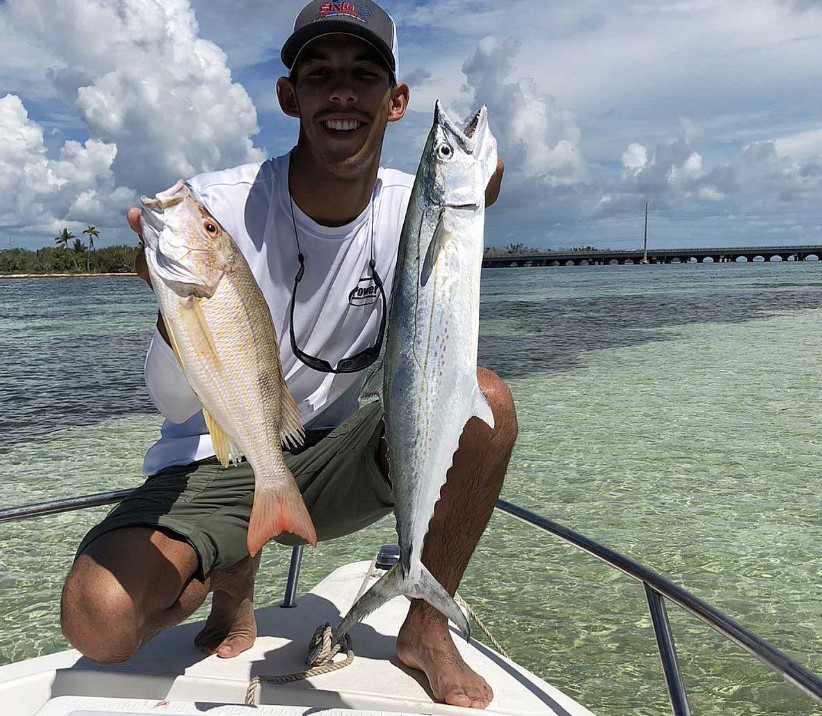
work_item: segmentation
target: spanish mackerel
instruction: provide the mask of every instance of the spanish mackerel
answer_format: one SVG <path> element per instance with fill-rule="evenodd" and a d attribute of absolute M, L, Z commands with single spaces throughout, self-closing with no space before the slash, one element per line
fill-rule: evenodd
<path fill-rule="evenodd" d="M 466 422 L 475 415 L 493 428 L 495 419 L 477 383 L 480 276 L 483 253 L 485 189 L 497 166 L 496 142 L 488 127 L 486 107 L 481 108 L 462 131 L 436 102 L 433 124 L 418 167 L 401 237 L 385 355 L 383 396 L 388 461 L 394 496 L 401 560 L 355 603 L 334 633 L 336 643 L 353 625 L 398 594 L 426 600 L 455 623 L 468 638 L 468 621 L 453 599 L 421 562 L 424 539 Z"/>
<path fill-rule="evenodd" d="M 143 196 L 141 218 L 146 259 L 152 284 L 175 353 L 189 383 L 203 405 L 203 411 L 217 458 L 225 466 L 245 455 L 254 469 L 255 491 L 247 538 L 248 553 L 255 555 L 267 541 L 283 532 L 290 532 L 316 546 L 316 532 L 297 485 L 282 457 L 281 443 L 300 444 L 304 435 L 299 410 L 287 389 L 280 362 L 278 344 L 269 308 L 241 251 L 230 236 L 181 181 L 152 199 Z"/>

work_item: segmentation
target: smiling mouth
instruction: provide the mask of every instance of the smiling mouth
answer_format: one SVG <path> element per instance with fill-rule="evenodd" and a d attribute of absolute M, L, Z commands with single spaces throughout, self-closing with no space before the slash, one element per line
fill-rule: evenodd
<path fill-rule="evenodd" d="M 339 132 L 349 132 L 354 131 L 365 125 L 363 122 L 356 120 L 327 120 L 323 122 L 326 128 Z"/>

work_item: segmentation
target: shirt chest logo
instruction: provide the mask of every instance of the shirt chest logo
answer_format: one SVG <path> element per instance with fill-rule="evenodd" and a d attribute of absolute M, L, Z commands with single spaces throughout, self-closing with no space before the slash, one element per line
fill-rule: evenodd
<path fill-rule="evenodd" d="M 348 295 L 348 301 L 351 306 L 363 306 L 372 304 L 376 302 L 378 298 L 378 288 L 372 277 L 362 277 Z"/>

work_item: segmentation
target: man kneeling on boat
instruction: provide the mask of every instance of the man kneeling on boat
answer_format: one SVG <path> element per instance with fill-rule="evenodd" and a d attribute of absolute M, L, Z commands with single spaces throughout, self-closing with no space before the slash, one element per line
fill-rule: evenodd
<path fill-rule="evenodd" d="M 358 409 L 357 399 L 368 371 L 336 372 L 331 365 L 376 343 L 381 306 L 375 292 L 361 291 L 372 255 L 388 294 L 392 286 L 398 243 L 414 177 L 379 165 L 385 126 L 404 117 L 409 97 L 408 85 L 398 83 L 395 25 L 389 16 L 373 2 L 330 3 L 314 0 L 301 11 L 281 56 L 290 74 L 277 80 L 277 94 L 284 113 L 300 120 L 299 140 L 291 152 L 265 162 L 193 177 L 188 186 L 229 233 L 244 254 L 269 304 L 280 341 L 282 369 L 307 429 L 306 445 L 284 454 L 322 541 L 350 534 L 391 513 L 393 504 L 379 403 Z M 188 618 L 213 591 L 211 614 L 195 642 L 204 652 L 228 659 L 248 649 L 257 637 L 252 595 L 260 556 L 250 557 L 245 544 L 255 479 L 247 461 L 224 469 L 217 462 L 199 402 L 175 360 L 161 317 L 146 358 L 146 381 L 152 400 L 166 418 L 158 441 L 147 452 L 143 467 L 148 479 L 84 537 L 62 593 L 62 630 L 69 642 L 90 659 L 103 663 L 126 661 L 153 635 Z M 494 429 L 474 417 L 466 424 L 425 542 L 422 562 L 453 596 L 493 510 L 518 430 L 510 390 L 494 373 L 480 368 L 477 380 L 494 415 Z M 436 700 L 459 706 L 485 708 L 494 696 L 485 680 L 467 666 L 454 645 L 444 616 L 422 601 L 414 600 L 397 637 L 396 654 L 402 664 L 425 673 Z M 288 313 L 300 254 L 305 257 L 305 288 L 292 322 Z M 502 177 L 502 163 L 486 188 L 486 204 L 496 200 Z M 127 219 L 139 234 L 139 211 L 131 208 Z M 142 255 L 137 272 L 149 281 Z M 323 370 L 315 357 L 322 356 L 331 370 Z M 277 540 L 291 545 L 288 534 Z"/>

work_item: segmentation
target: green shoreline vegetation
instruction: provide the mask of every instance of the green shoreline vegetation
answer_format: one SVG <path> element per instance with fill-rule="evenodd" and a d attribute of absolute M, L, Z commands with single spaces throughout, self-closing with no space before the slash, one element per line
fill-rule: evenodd
<path fill-rule="evenodd" d="M 88 237 L 89 246 L 65 228 L 55 239 L 56 246 L 32 250 L 20 248 L 0 249 L 0 278 L 45 278 L 124 275 L 135 275 L 135 258 L 139 250 L 139 245 L 121 245 L 99 248 L 95 248 L 94 239 L 99 237 L 99 233 L 93 225 L 81 232 Z M 486 247 L 485 256 L 494 256 L 527 253 L 531 254 L 550 253 L 549 251 L 527 247 L 522 244 L 511 244 L 506 247 Z M 575 250 L 593 249 L 593 247 L 584 247 Z"/>
<path fill-rule="evenodd" d="M 32 250 L 20 248 L 0 249 L 0 278 L 52 276 L 75 276 L 109 274 L 133 274 L 136 256 L 139 250 L 139 245 L 119 245 L 90 250 L 81 244 L 82 248 L 48 247 Z"/>

